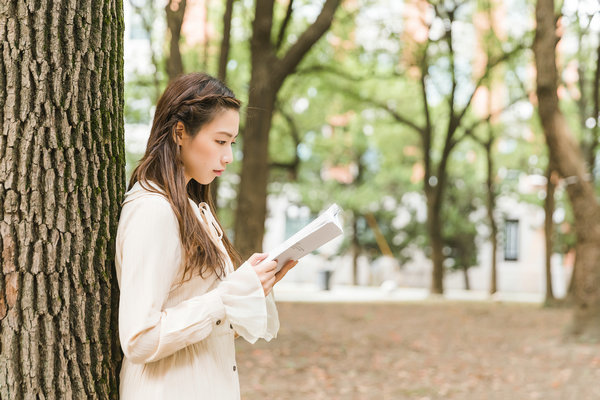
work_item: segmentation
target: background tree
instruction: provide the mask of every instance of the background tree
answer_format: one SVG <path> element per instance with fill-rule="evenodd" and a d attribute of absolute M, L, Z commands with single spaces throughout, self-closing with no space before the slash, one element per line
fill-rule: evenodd
<path fill-rule="evenodd" d="M 219 55 L 218 72 L 217 76 L 221 81 L 226 82 L 227 78 L 227 66 L 229 59 L 230 46 L 231 36 L 231 25 L 233 12 L 233 8 L 235 0 L 226 0 L 226 5 L 225 10 L 223 14 L 223 23 L 222 28 L 223 30 Z"/>
<path fill-rule="evenodd" d="M 553 289 L 552 282 L 552 265 L 551 261 L 554 250 L 554 223 L 553 216 L 555 209 L 555 199 L 556 185 L 558 180 L 558 176 L 556 170 L 553 160 L 550 157 L 546 170 L 546 195 L 544 201 L 544 208 L 545 216 L 544 223 L 545 245 L 545 272 L 546 278 L 545 305 L 549 306 L 554 304 L 556 300 Z"/>
<path fill-rule="evenodd" d="M 252 26 L 251 53 L 251 73 L 249 97 L 247 106 L 248 114 L 244 127 L 243 154 L 239 191 L 235 222 L 235 243 L 238 250 L 243 257 L 261 249 L 265 222 L 268 173 L 268 147 L 272 116 L 278 92 L 286 78 L 293 72 L 299 63 L 310 49 L 330 27 L 334 14 L 341 0 L 326 0 L 317 18 L 297 39 L 280 57 L 277 53 L 281 51 L 272 40 L 274 0 L 256 0 L 255 14 Z M 290 18 L 285 18 L 280 27 L 280 35 L 284 35 Z M 288 4 L 289 14 L 293 11 L 291 0 Z"/>
<path fill-rule="evenodd" d="M 400 63 L 416 82 L 418 89 L 421 109 L 419 112 L 409 111 L 415 107 L 414 90 L 408 91 L 412 96 L 403 100 L 411 103 L 402 110 L 390 98 L 387 102 L 365 99 L 369 103 L 376 105 L 387 111 L 396 122 L 405 126 L 417 134 L 419 138 L 424 172 L 423 189 L 427 203 L 427 229 L 433 267 L 432 272 L 431 293 L 443 293 L 444 260 L 441 211 L 447 186 L 447 170 L 451 153 L 472 128 L 473 118 L 469 113 L 475 93 L 485 82 L 492 69 L 509 59 L 520 51 L 519 46 L 487 60 L 479 76 L 463 68 L 461 58 L 465 56 L 457 49 L 456 29 L 460 26 L 472 25 L 472 17 L 473 11 L 468 2 L 415 2 L 424 6 L 431 18 L 422 20 L 421 30 L 427 33 L 421 41 L 407 39 L 407 44 Z M 442 77 L 448 79 L 442 82 Z M 410 54 L 410 58 L 403 55 Z"/>
<path fill-rule="evenodd" d="M 537 94 L 539 105 L 538 111 L 551 155 L 560 174 L 568 180 L 567 189 L 575 217 L 575 229 L 577 236 L 576 255 L 575 296 L 576 307 L 572 333 L 585 338 L 600 340 L 600 268 L 598 262 L 600 258 L 600 208 L 580 150 L 559 107 L 557 91 L 558 78 L 555 49 L 557 41 L 555 8 L 553 0 L 538 0 L 536 7 L 536 38 L 533 46 L 537 73 Z"/>
<path fill-rule="evenodd" d="M 121 2 L 107 1 L 95 2 L 70 0 L 61 2 L 41 2 L 34 6 L 25 2 L 5 2 L 0 8 L 0 90 L 0 182 L 1 273 L 0 278 L 0 399 L 40 398 L 89 398 L 112 399 L 118 396 L 118 368 L 121 356 L 117 330 L 118 287 L 113 263 L 114 241 L 121 202 L 125 186 L 123 118 L 123 11 Z"/>
<path fill-rule="evenodd" d="M 166 70 L 168 75 L 169 81 L 173 79 L 184 72 L 184 70 L 180 48 L 181 30 L 185 14 L 187 0 L 169 0 L 165 7 L 167 26 L 167 32 L 169 52 L 168 52 L 166 60 Z"/>

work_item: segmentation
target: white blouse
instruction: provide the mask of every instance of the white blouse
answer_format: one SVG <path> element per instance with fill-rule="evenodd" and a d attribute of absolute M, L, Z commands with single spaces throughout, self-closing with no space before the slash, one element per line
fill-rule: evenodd
<path fill-rule="evenodd" d="M 237 364 L 235 358 L 234 331 L 253 344 L 259 337 L 269 341 L 276 336 L 279 326 L 278 314 L 272 295 L 265 297 L 261 283 L 252 266 L 247 262 L 235 270 L 222 242 L 222 234 L 207 204 L 191 202 L 199 220 L 204 223 L 226 258 L 226 276 L 221 280 L 213 273 L 202 278 L 198 274 L 181 284 L 184 269 L 178 223 L 170 204 L 163 195 L 145 190 L 138 182 L 126 195 L 119 222 L 116 244 L 116 270 L 120 291 L 119 314 L 119 336 L 124 355 L 120 376 L 120 399 L 181 399 L 240 400 Z"/>

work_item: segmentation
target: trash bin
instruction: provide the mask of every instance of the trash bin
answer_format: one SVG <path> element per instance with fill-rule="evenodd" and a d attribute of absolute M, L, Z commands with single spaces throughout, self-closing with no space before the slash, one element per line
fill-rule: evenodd
<path fill-rule="evenodd" d="M 320 290 L 330 290 L 330 279 L 332 274 L 332 270 L 320 270 L 318 276 L 318 285 Z"/>

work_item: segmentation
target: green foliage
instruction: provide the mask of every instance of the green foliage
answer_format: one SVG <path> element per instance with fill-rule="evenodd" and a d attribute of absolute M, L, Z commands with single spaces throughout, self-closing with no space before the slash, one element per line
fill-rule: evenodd
<path fill-rule="evenodd" d="M 478 245 L 479 239 L 477 229 L 477 225 L 485 224 L 484 218 L 486 214 L 483 208 L 482 185 L 473 179 L 469 179 L 470 174 L 465 174 L 460 177 L 452 177 L 449 182 L 445 205 L 442 212 L 444 224 L 442 228 L 444 244 L 445 266 L 453 270 L 462 270 L 478 265 Z M 464 195 L 469 192 L 469 196 Z"/>
<path fill-rule="evenodd" d="M 442 38 L 444 23 L 448 23 L 448 15 L 438 17 L 430 34 L 440 36 L 428 46 L 427 88 L 432 125 L 432 150 L 424 155 L 422 138 L 415 129 L 392 118 L 385 108 L 393 109 L 419 127 L 425 127 L 425 119 L 418 61 L 425 50 L 414 38 L 405 34 L 408 24 L 404 11 L 392 0 L 360 0 L 344 3 L 337 13 L 330 31 L 313 47 L 292 76 L 285 81 L 278 97 L 269 140 L 270 194 L 284 194 L 299 205 L 307 205 L 314 213 L 335 201 L 358 220 L 358 239 L 364 253 L 372 259 L 381 253 L 365 216 L 372 214 L 395 257 L 404 262 L 409 256 L 411 247 L 427 248 L 422 208 L 424 204 L 423 181 L 425 158 L 430 157 L 434 170 L 441 159 L 448 125 L 453 62 L 457 63 L 456 107 L 463 107 L 481 72 L 475 66 L 480 51 L 489 59 L 497 59 L 503 52 L 533 41 L 533 0 L 512 0 L 501 10 L 505 20 L 493 29 L 476 28 L 476 20 L 488 14 L 488 8 L 499 3 L 486 0 L 464 2 L 452 25 L 455 56 L 451 58 L 447 41 Z M 497 195 L 510 196 L 543 206 L 543 189 L 519 194 L 519 179 L 528 174 L 543 175 L 547 162 L 546 147 L 535 108 L 528 100 L 535 84 L 530 71 L 531 53 L 524 51 L 502 62 L 482 83 L 494 87 L 505 97 L 498 106 L 512 105 L 488 125 L 474 103 L 466 113 L 457 137 L 464 138 L 453 148 L 448 164 L 448 187 L 443 204 L 443 236 L 452 269 L 477 265 L 477 244 L 486 239 L 479 236 L 477 227 L 488 222 L 483 218 L 486 172 L 486 153 L 481 145 L 465 136 L 465 127 L 474 127 L 472 133 L 481 140 L 493 137 L 494 182 Z M 247 105 L 250 75 L 250 43 L 254 1 L 236 1 L 234 9 L 227 83 L 242 101 Z M 129 123 L 150 123 L 156 98 L 166 84 L 163 54 L 158 52 L 156 74 L 136 75 L 126 83 L 125 119 Z M 577 62 L 588 82 L 594 69 L 596 41 L 592 31 L 578 31 L 579 15 L 565 15 L 566 39 L 580 36 L 579 44 L 561 60 L 565 66 Z M 236 160 L 221 179 L 219 215 L 225 226 L 232 226 L 244 130 L 243 125 L 234 156 Z M 216 34 L 207 46 L 186 44 L 185 37 L 181 47 L 185 71 L 205 70 L 215 75 L 221 37 Z M 283 55 L 306 28 L 319 8 L 310 0 L 294 0 L 294 11 L 277 54 Z M 573 97 L 562 101 L 561 106 L 578 137 L 588 145 L 595 130 L 584 125 L 590 113 L 590 101 L 584 107 Z M 573 245 L 573 233 L 566 228 L 573 217 L 564 190 L 559 187 L 556 207 L 565 215 L 557 230 L 557 250 L 566 251 Z M 270 35 L 275 43 L 287 9 L 287 2 L 276 2 L 274 9 L 275 22 Z M 224 4 L 218 2 L 209 10 L 208 19 L 217 32 L 221 31 Z M 127 153 L 128 167 L 140 155 Z M 582 92 L 588 100 L 592 87 L 586 84 Z M 162 35 L 154 35 L 162 44 L 159 49 L 167 46 Z"/>

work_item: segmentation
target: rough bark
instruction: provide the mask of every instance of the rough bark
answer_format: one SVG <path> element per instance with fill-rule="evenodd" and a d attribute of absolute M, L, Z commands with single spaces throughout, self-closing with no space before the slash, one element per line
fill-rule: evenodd
<path fill-rule="evenodd" d="M 11 1 L 0 4 L 0 145 L 0 230 L 1 234 L 0 315 L 0 399 L 113 399 L 118 397 L 118 368 L 121 357 L 117 328 L 118 288 L 114 266 L 114 241 L 122 196 L 125 190 L 123 109 L 123 4 L 119 0 L 89 1 L 64 0 L 60 2 Z"/>
<path fill-rule="evenodd" d="M 247 118 L 243 138 L 243 155 L 241 177 L 235 221 L 235 243 L 238 250 L 244 258 L 257 251 L 261 250 L 264 231 L 268 175 L 268 147 L 272 116 L 278 91 L 286 78 L 293 73 L 299 63 L 310 49 L 330 27 L 335 12 L 340 4 L 340 0 L 326 0 L 318 17 L 298 38 L 282 57 L 277 57 L 274 45 L 271 40 L 274 0 L 257 0 L 252 28 L 253 32 L 251 40 L 251 76 Z"/>
<path fill-rule="evenodd" d="M 169 81 L 173 79 L 184 72 L 181 54 L 179 45 L 181 34 L 181 29 L 185 13 L 186 5 L 186 0 L 170 0 L 165 7 L 167 24 L 167 30 L 169 42 L 169 51 L 166 63 L 166 68 L 169 79 Z"/>
<path fill-rule="evenodd" d="M 554 179 L 555 172 L 553 160 L 550 157 L 546 172 L 547 183 L 546 196 L 544 204 L 545 218 L 544 230 L 545 234 L 545 263 L 546 285 L 545 303 L 549 305 L 555 301 L 552 285 L 552 268 L 551 259 L 553 252 L 553 240 L 554 230 L 553 215 L 555 208 L 555 201 L 554 197 L 556 186 Z"/>
<path fill-rule="evenodd" d="M 557 92 L 557 74 L 555 48 L 557 40 L 553 0 L 538 0 L 536 8 L 536 18 L 537 24 L 534 50 L 537 73 L 537 84 L 538 110 L 550 151 L 560 175 L 564 177 L 567 184 L 567 190 L 574 214 L 576 234 L 577 238 L 575 267 L 577 271 L 575 285 L 575 296 L 576 308 L 571 333 L 585 339 L 600 340 L 600 257 L 600 207 L 595 196 L 594 189 L 588 180 L 589 176 L 586 170 L 581 151 L 577 145 L 559 108 Z"/>

